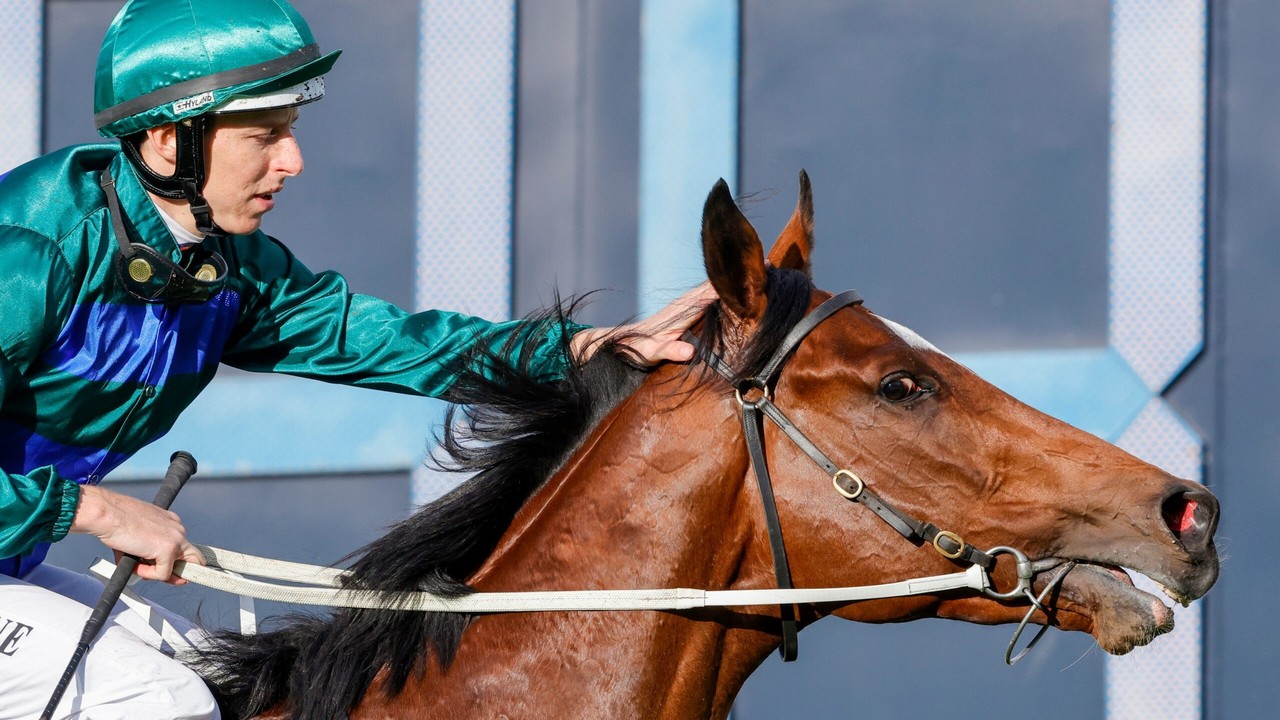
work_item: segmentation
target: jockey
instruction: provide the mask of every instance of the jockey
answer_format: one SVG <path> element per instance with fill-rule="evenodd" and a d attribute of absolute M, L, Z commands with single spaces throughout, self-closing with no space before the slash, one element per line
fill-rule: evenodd
<path fill-rule="evenodd" d="M 95 124 L 108 143 L 65 147 L 0 176 L 0 394 L 0 719 L 37 716 L 68 660 L 102 585 L 86 576 L 43 563 L 49 545 L 70 533 L 94 534 L 110 549 L 140 556 L 139 576 L 170 581 L 175 560 L 203 563 L 176 514 L 100 487 L 99 482 L 140 448 L 165 434 L 212 378 L 219 363 L 430 396 L 445 394 L 452 380 L 444 364 L 481 339 L 497 349 L 521 328 L 439 310 L 410 314 L 380 299 L 351 293 L 340 274 L 312 272 L 259 226 L 288 179 L 302 172 L 304 163 L 292 128 L 302 106 L 324 97 L 324 78 L 341 52 L 322 53 L 304 19 L 285 0 L 129 0 L 106 32 L 95 75 Z M 56 717 L 217 718 L 218 710 L 200 678 L 161 652 L 163 641 L 150 627 L 118 611 L 88 654 Z M 516 351 L 530 343 L 537 369 L 548 379 L 559 377 L 567 362 L 586 359 L 609 329 L 570 325 L 517 335 Z M 690 359 L 693 349 L 677 339 L 688 322 L 688 299 L 635 326 L 634 350 L 649 362 Z M 166 615 L 172 625 L 198 638 L 188 622 Z M 572 359 L 560 350 L 565 332 L 572 333 Z M 702 290 L 692 304 L 710 300 Z"/>

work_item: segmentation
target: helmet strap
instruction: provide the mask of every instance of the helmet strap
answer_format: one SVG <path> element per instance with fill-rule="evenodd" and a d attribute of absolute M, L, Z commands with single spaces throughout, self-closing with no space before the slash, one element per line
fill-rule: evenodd
<path fill-rule="evenodd" d="M 176 136 L 176 165 L 174 173 L 168 176 L 159 175 L 147 165 L 141 154 L 139 144 L 124 139 L 120 144 L 137 172 L 140 181 L 147 190 L 157 195 L 172 199 L 184 199 L 188 202 L 196 224 L 197 231 L 202 234 L 223 233 L 213 221 L 211 210 L 202 193 L 206 178 L 205 146 L 208 115 L 201 115 L 174 123 Z"/>
<path fill-rule="evenodd" d="M 228 273 L 228 266 L 221 256 L 198 243 L 189 253 L 181 266 L 146 244 L 133 242 L 126 224 L 109 166 L 101 171 L 99 183 L 106 197 L 108 212 L 120 251 L 114 263 L 116 274 L 126 291 L 135 298 L 148 303 L 205 303 L 221 291 Z"/>

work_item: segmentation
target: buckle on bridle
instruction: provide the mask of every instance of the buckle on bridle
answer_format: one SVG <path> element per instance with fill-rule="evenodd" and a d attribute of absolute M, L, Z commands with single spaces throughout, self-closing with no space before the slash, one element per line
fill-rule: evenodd
<path fill-rule="evenodd" d="M 837 492 L 849 500 L 857 500 L 862 494 L 865 488 L 865 483 L 860 477 L 851 471 L 846 469 L 840 469 L 833 476 L 832 482 Z M 848 483 L 842 484 L 840 480 L 843 476 L 848 479 Z"/>
<path fill-rule="evenodd" d="M 948 559 L 953 560 L 960 558 L 964 553 L 966 545 L 965 541 L 957 534 L 953 532 L 944 530 L 940 530 L 934 537 L 932 541 L 932 545 L 939 554 Z M 955 546 L 955 550 L 948 550 L 944 548 L 941 541 L 945 539 L 952 542 Z"/>

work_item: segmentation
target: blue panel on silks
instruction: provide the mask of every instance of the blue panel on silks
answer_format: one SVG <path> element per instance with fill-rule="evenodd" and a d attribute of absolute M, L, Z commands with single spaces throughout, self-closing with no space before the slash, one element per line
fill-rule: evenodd
<path fill-rule="evenodd" d="M 1061 1 L 1028 4 L 1011 0 L 775 3 L 745 0 L 741 15 L 741 56 L 706 63 L 734 69 L 717 86 L 740 86 L 739 122 L 700 135 L 740 138 L 736 192 L 748 198 L 748 215 L 768 241 L 794 209 L 797 171 L 805 167 L 813 180 L 816 211 L 815 274 L 824 288 L 858 287 L 872 310 L 906 323 L 1014 395 L 1184 477 L 1200 480 L 1201 441 L 1161 396 L 1203 346 L 1204 2 L 1172 2 L 1161 12 L 1147 2 Z M 1051 717 L 1201 718 L 1200 608 L 1178 611 L 1178 631 L 1122 659 L 1105 658 L 1087 635 L 1051 632 L 1025 662 L 1009 670 L 1001 661 L 1006 633 L 936 620 L 880 628 L 827 619 L 806 634 L 796 666 L 769 660 L 745 686 L 734 714 L 737 718 L 929 715 L 985 717 L 995 706 L 1001 714 Z M 645 58 L 644 106 L 665 107 L 667 92 L 698 79 L 695 73 L 653 74 L 663 63 Z M 701 147 L 673 142 L 645 146 L 641 174 L 671 166 Z M 688 260 L 642 233 L 645 267 L 679 266 Z M 683 29 L 646 25 L 646 49 L 688 36 Z M 663 138 L 680 138 L 680 118 L 661 112 L 641 130 L 664 127 Z M 661 272 L 648 272 L 646 287 L 662 287 Z M 641 225 L 662 220 L 643 206 Z M 708 123 L 701 114 L 684 122 L 688 129 Z"/>

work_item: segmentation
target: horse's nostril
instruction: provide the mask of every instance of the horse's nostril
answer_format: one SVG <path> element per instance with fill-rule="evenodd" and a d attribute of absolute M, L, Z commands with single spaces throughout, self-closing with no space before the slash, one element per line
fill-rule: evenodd
<path fill-rule="evenodd" d="M 1210 498 L 1197 497 L 1198 493 L 1183 491 L 1175 493 L 1166 499 L 1161 505 L 1162 516 L 1166 525 L 1182 546 L 1189 551 L 1198 551 L 1203 549 L 1211 538 L 1215 522 L 1215 510 Z"/>

